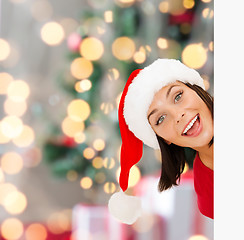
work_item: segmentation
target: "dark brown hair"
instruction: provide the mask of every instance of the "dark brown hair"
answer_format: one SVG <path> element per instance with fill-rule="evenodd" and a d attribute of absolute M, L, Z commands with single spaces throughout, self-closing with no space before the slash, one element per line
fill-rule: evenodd
<path fill-rule="evenodd" d="M 177 181 L 181 182 L 180 181 L 180 177 L 184 169 L 186 160 L 185 149 L 186 148 L 182 147 L 176 145 L 172 143 L 169 145 L 165 142 L 163 138 L 162 138 L 156 134 L 159 144 L 161 153 L 162 161 L 161 175 L 158 186 L 159 191 L 161 192 L 170 188 L 174 185 L 178 185 Z M 212 115 L 212 119 L 213 117 L 213 97 L 206 91 L 197 85 L 192 85 L 188 83 L 184 84 L 195 91 L 204 102 L 210 111 Z M 209 148 L 213 143 L 213 137 L 209 144 Z"/>

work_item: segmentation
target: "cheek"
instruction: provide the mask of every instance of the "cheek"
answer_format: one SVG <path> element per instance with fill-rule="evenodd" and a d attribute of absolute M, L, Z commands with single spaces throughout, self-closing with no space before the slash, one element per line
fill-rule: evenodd
<path fill-rule="evenodd" d="M 165 124 L 165 126 L 163 127 L 159 127 L 156 132 L 157 134 L 158 135 L 164 139 L 171 142 L 175 139 L 176 134 L 174 129 L 172 125 L 173 124 Z"/>

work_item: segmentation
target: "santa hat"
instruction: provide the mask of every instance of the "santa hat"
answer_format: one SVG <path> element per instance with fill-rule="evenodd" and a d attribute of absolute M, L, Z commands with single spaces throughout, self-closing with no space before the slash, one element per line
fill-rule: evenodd
<path fill-rule="evenodd" d="M 147 119 L 147 112 L 151 104 L 155 94 L 157 92 L 162 88 L 178 80 L 185 83 L 195 84 L 205 89 L 203 80 L 197 71 L 186 66 L 178 60 L 172 59 L 158 59 L 143 69 L 138 69 L 132 72 L 126 84 L 121 97 L 118 114 L 119 116 L 119 123 L 122 141 L 120 160 L 121 169 L 119 183 L 122 190 L 112 195 L 109 201 L 109 208 L 110 212 L 115 218 L 124 223 L 131 224 L 141 215 L 141 206 L 140 201 L 137 197 L 125 195 L 124 193 L 128 187 L 129 172 L 132 166 L 139 162 L 142 156 L 143 150 L 143 143 L 154 149 L 159 149 L 159 145 L 156 136 Z"/>

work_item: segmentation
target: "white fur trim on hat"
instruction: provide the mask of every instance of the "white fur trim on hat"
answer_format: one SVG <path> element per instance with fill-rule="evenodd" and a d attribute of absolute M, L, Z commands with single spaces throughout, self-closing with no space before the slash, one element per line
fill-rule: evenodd
<path fill-rule="evenodd" d="M 196 70 L 190 68 L 183 64 L 179 60 L 171 59 L 158 59 L 150 65 L 141 70 L 137 76 L 133 80 L 128 89 L 124 104 L 124 117 L 130 131 L 132 131 L 136 137 L 142 141 L 147 145 L 155 149 L 159 149 L 159 145 L 157 140 L 156 135 L 150 125 L 147 118 L 147 112 L 150 106 L 154 96 L 161 88 L 178 80 L 185 83 L 195 84 L 205 89 L 204 85 L 203 80 L 200 75 Z"/>

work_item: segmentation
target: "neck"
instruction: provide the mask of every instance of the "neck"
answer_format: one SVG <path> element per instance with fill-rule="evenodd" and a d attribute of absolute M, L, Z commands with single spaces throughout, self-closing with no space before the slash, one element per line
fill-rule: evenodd
<path fill-rule="evenodd" d="M 214 143 L 209 147 L 208 145 L 194 150 L 197 150 L 200 158 L 204 165 L 213 170 L 214 170 L 213 151 L 214 147 Z"/>

